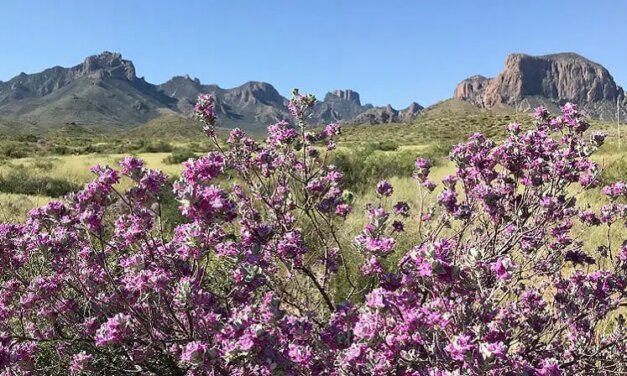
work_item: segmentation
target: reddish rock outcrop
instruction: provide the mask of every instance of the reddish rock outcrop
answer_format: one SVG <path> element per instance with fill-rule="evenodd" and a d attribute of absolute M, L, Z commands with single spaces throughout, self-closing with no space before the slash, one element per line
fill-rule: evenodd
<path fill-rule="evenodd" d="M 562 53 L 542 56 L 533 56 L 522 54 L 512 54 L 507 57 L 503 71 L 491 80 L 481 76 L 473 76 L 461 82 L 455 89 L 454 97 L 466 100 L 481 107 L 490 108 L 500 105 L 508 105 L 525 111 L 532 103 L 546 104 L 555 106 L 568 102 L 576 103 L 590 116 L 603 119 L 612 117 L 616 110 L 616 101 L 624 102 L 624 90 L 616 84 L 613 78 L 606 68 L 575 53 Z"/>

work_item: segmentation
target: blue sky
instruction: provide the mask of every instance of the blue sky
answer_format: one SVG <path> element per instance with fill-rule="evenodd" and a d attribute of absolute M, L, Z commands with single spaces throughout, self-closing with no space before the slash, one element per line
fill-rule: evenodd
<path fill-rule="evenodd" d="M 32 73 L 54 65 L 73 66 L 88 56 L 106 50 L 120 52 L 135 63 L 138 75 L 154 83 L 164 82 L 173 75 L 188 74 L 206 83 L 215 83 L 223 87 L 235 87 L 248 80 L 270 81 L 283 95 L 288 96 L 293 87 L 322 96 L 331 89 L 350 88 L 360 92 L 363 101 L 381 105 L 389 103 L 398 108 L 406 107 L 413 100 L 427 106 L 451 96 L 456 83 L 473 74 L 492 76 L 500 72 L 507 53 L 545 54 L 566 51 L 576 52 L 602 64 L 611 72 L 618 83 L 627 86 L 627 1 L 581 0 L 562 1 L 404 0 L 339 0 L 299 1 L 251 0 L 247 1 L 75 0 L 1 0 L 0 5 L 0 80 L 6 80 L 22 72 Z"/>

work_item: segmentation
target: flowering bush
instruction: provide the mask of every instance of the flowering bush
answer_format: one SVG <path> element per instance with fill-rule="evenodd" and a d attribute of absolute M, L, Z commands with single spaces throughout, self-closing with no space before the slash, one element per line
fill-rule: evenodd
<path fill-rule="evenodd" d="M 364 229 L 349 243 L 342 238 L 343 220 L 352 212 L 350 194 L 342 189 L 343 173 L 327 162 L 341 128 L 336 123 L 314 133 L 304 125 L 315 98 L 296 93 L 288 108 L 296 120 L 296 128 L 283 121 L 269 127 L 267 142 L 258 143 L 236 128 L 224 144 L 217 139 L 213 97 L 202 96 L 195 109 L 217 151 L 187 162 L 174 188 L 185 221 L 170 232 L 163 224 L 161 201 L 167 177 L 129 156 L 120 162 L 120 170 L 96 165 L 92 170 L 97 177 L 80 192 L 31 212 L 26 224 L 0 224 L 0 366 L 4 375 L 81 373 L 167 375 L 562 375 L 627 373 L 626 332 L 620 310 L 626 303 L 627 247 L 608 243 L 589 255 L 574 226 L 612 226 L 627 217 L 626 185 L 620 182 L 603 189 L 610 201 L 597 212 L 577 206 L 577 188 L 588 190 L 598 186 L 599 167 L 588 158 L 602 144 L 604 135 L 584 136 L 589 124 L 567 103 L 562 116 L 551 117 L 545 109 L 537 109 L 534 129 L 525 132 L 518 124 L 508 126 L 509 135 L 500 145 L 477 133 L 451 151 L 456 173 L 443 179 L 441 192 L 429 178 L 431 162 L 417 158 L 415 176 L 422 206 L 412 209 L 407 202 L 390 202 L 394 189 L 387 180 L 376 185 L 377 201 L 367 205 Z M 412 249 L 398 249 L 396 238 L 408 226 L 418 226 L 418 236 Z M 134 182 L 129 190 L 120 194 L 115 185 L 123 178 Z M 425 207 L 425 196 L 437 193 L 436 206 Z M 391 254 L 403 255 L 397 264 Z"/>

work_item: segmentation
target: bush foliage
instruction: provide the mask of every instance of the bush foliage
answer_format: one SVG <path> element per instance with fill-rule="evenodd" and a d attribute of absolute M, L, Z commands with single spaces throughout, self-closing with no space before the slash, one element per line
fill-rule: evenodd
<path fill-rule="evenodd" d="M 184 163 L 184 171 L 172 187 L 183 220 L 171 230 L 163 221 L 168 177 L 130 156 L 121 161 L 119 170 L 106 166 L 94 166 L 95 179 L 84 190 L 31 212 L 26 224 L 0 224 L 0 364 L 6 375 L 23 373 L 48 374 L 77 373 L 179 375 L 561 375 L 621 374 L 627 372 L 627 333 L 619 310 L 627 304 L 627 247 L 609 242 L 595 254 L 586 253 L 574 225 L 617 227 L 627 218 L 627 184 L 619 182 L 602 189 L 610 201 L 597 213 L 577 206 L 577 190 L 589 190 L 599 185 L 599 167 L 588 158 L 603 143 L 604 135 L 585 133 L 589 126 L 572 105 L 564 105 L 562 116 L 551 117 L 545 109 L 537 109 L 535 126 L 523 133 L 517 123 L 508 125 L 508 138 L 498 144 L 477 133 L 449 153 L 456 172 L 444 179 L 435 205 L 414 207 L 390 199 L 395 188 L 385 179 L 375 184 L 377 199 L 364 208 L 352 208 L 343 184 L 352 178 L 329 162 L 340 127 L 332 123 L 320 132 L 310 132 L 303 122 L 316 99 L 296 93 L 289 105 L 296 127 L 282 121 L 269 127 L 267 141 L 258 143 L 239 130 L 232 131 L 225 145 L 217 141 L 213 97 L 201 96 L 195 110 L 217 150 Z M 431 161 L 422 158 L 400 163 L 398 173 L 413 172 L 419 198 L 424 199 L 437 185 L 429 179 Z M 350 210 L 363 210 L 367 219 L 362 231 L 349 241 L 341 237 L 341 229 Z M 418 226 L 415 244 L 402 250 L 395 237 L 410 226 Z M 123 175 L 135 183 L 127 192 L 119 192 L 114 188 Z M 387 262 L 390 254 L 402 253 L 399 263 Z"/>
<path fill-rule="evenodd" d="M 30 173 L 23 167 L 18 169 L 14 169 L 4 175 L 0 175 L 0 192 L 30 195 L 41 195 L 51 197 L 62 197 L 71 192 L 75 192 L 80 190 L 82 186 L 76 184 L 63 179 L 56 178 L 45 176 L 40 176 Z M 44 168 L 50 164 L 41 162 L 35 166 L 38 168 Z"/>
<path fill-rule="evenodd" d="M 163 163 L 168 164 L 180 164 L 192 158 L 196 158 L 199 156 L 191 150 L 187 149 L 175 150 L 171 155 L 170 155 L 163 159 Z"/>

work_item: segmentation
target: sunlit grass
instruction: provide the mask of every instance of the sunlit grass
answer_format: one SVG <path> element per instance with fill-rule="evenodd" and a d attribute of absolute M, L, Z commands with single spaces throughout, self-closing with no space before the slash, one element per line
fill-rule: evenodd
<path fill-rule="evenodd" d="M 104 155 L 100 154 L 89 154 L 91 155 L 63 156 L 13 159 L 0 166 L 0 175 L 16 169 L 25 173 L 62 179 L 81 185 L 90 181 L 95 177 L 89 170 L 91 166 L 98 164 L 117 167 L 118 161 L 126 155 L 122 154 Z M 9 193 L 0 193 L 0 222 L 12 222 L 24 220 L 28 211 L 45 204 L 53 198 L 36 195 L 25 195 Z M 148 167 L 161 170 L 169 176 L 177 176 L 183 168 L 180 164 L 168 165 L 162 161 L 171 153 L 143 153 L 136 155 L 143 159 Z M 121 190 L 128 188 L 131 183 L 127 180 L 122 180 L 119 186 Z"/>

